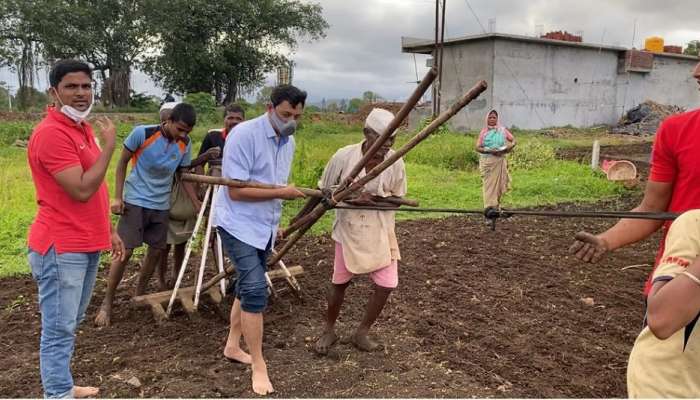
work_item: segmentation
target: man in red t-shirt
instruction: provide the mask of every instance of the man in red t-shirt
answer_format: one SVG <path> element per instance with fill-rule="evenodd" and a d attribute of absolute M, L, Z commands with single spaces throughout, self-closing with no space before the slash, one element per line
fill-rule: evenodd
<path fill-rule="evenodd" d="M 47 115 L 32 132 L 28 147 L 28 160 L 35 186 L 38 212 L 28 234 L 29 260 L 33 276 L 37 283 L 42 326 L 40 344 L 40 371 L 45 398 L 75 397 L 94 397 L 100 391 L 94 387 L 75 386 L 70 371 L 70 363 L 74 346 L 76 327 L 84 318 L 94 287 L 101 251 L 112 249 L 114 258 L 123 258 L 124 248 L 120 238 L 112 229 L 109 214 L 109 198 L 104 179 L 115 145 L 116 130 L 110 119 L 104 118 L 98 121 L 103 141 L 102 150 L 94 137 L 92 127 L 85 120 L 92 106 L 92 70 L 87 64 L 73 60 L 61 60 L 55 64 L 50 73 L 50 92 L 55 105 L 48 108 Z"/>
<path fill-rule="evenodd" d="M 683 212 L 693 209 L 700 209 L 700 109 L 698 109 L 669 117 L 661 124 L 657 132 L 652 152 L 650 176 L 646 186 L 644 196 L 639 206 L 632 210 L 639 212 Z M 606 253 L 647 238 L 663 226 L 664 230 L 655 264 L 657 266 L 664 251 L 666 234 L 670 225 L 670 221 L 666 222 L 654 220 L 632 219 L 621 219 L 618 223 L 606 231 L 597 235 L 581 232 L 576 235 L 576 241 L 569 250 L 584 262 L 596 262 Z M 693 76 L 700 86 L 700 62 L 693 71 Z M 649 278 L 644 289 L 644 295 L 648 295 L 652 283 Z"/>

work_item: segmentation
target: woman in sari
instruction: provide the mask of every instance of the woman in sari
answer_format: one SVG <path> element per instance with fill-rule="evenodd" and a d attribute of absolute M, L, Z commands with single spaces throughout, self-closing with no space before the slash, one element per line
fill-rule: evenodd
<path fill-rule="evenodd" d="M 516 144 L 513 135 L 504 127 L 498 123 L 498 114 L 496 110 L 491 110 L 487 115 L 486 124 L 480 133 L 476 145 L 476 151 L 480 153 L 479 168 L 482 177 L 484 206 L 487 211 L 490 209 L 500 210 L 500 199 L 507 192 L 510 187 L 511 178 L 508 172 L 506 154 L 510 152 Z"/>

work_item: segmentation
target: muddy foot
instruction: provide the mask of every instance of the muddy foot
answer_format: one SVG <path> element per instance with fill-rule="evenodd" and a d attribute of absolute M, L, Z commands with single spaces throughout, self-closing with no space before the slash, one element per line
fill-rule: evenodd
<path fill-rule="evenodd" d="M 110 307 L 101 306 L 99 311 L 95 319 L 95 324 L 99 327 L 105 327 L 110 326 L 111 311 Z"/>
<path fill-rule="evenodd" d="M 88 387 L 74 386 L 73 388 L 73 392 L 74 398 L 92 398 L 97 396 L 99 392 L 99 388 L 93 387 Z"/>
<path fill-rule="evenodd" d="M 244 364 L 251 364 L 252 360 L 250 355 L 239 348 L 235 349 L 233 348 L 225 347 L 223 354 L 226 359 L 231 362 L 236 362 Z"/>
<path fill-rule="evenodd" d="M 361 334 L 355 333 L 350 338 L 350 342 L 358 349 L 362 351 L 370 352 L 379 351 L 383 350 L 384 346 L 380 343 L 378 343 L 372 340 L 365 334 Z"/>
<path fill-rule="evenodd" d="M 327 331 L 318 339 L 316 343 L 314 348 L 316 353 L 320 355 L 326 355 L 330 349 L 333 344 L 338 340 L 338 338 L 334 331 Z"/>
<path fill-rule="evenodd" d="M 262 365 L 253 365 L 252 372 L 252 382 L 253 390 L 256 394 L 261 395 L 267 395 L 273 393 L 274 389 L 269 379 L 267 371 L 266 364 L 262 362 Z"/>

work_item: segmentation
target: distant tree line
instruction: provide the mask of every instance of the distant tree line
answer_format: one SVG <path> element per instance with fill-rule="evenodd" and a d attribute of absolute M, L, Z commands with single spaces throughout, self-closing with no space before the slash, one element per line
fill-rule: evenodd
<path fill-rule="evenodd" d="M 59 58 L 76 58 L 92 63 L 100 86 L 99 97 L 106 106 L 126 107 L 131 103 L 135 94 L 129 84 L 134 67 L 143 70 L 166 91 L 180 94 L 202 92 L 210 94 L 219 105 L 236 100 L 243 91 L 251 91 L 262 84 L 265 74 L 290 63 L 281 49 L 286 49 L 288 54 L 296 48 L 299 40 L 317 40 L 324 37 L 328 27 L 319 4 L 298 0 L 220 0 L 215 2 L 199 0 L 0 0 L 0 67 L 9 67 L 17 73 L 19 84 L 17 98 L 24 92 L 31 94 L 36 82 L 35 72 L 39 66 L 49 66 Z M 136 102 L 144 102 L 143 98 L 136 97 Z"/>

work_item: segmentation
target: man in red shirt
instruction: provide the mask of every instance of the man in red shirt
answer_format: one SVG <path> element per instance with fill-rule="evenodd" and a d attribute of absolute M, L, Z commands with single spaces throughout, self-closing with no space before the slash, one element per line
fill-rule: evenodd
<path fill-rule="evenodd" d="M 669 117 L 661 124 L 657 132 L 652 152 L 650 177 L 647 183 L 642 201 L 633 211 L 644 212 L 684 212 L 688 210 L 700 208 L 700 109 L 698 109 Z M 663 226 L 663 235 L 654 265 L 658 265 L 665 248 L 665 241 L 670 222 L 638 219 L 623 219 L 605 232 L 595 235 L 585 232 L 579 232 L 570 250 L 577 257 L 586 262 L 596 262 L 606 253 L 647 238 Z M 693 76 L 700 86 L 700 62 L 693 71 Z M 643 294 L 648 295 L 652 282 L 648 279 Z"/>
<path fill-rule="evenodd" d="M 28 235 L 29 261 L 33 277 L 37 281 L 42 325 L 40 344 L 40 369 L 44 394 L 46 398 L 93 397 L 100 391 L 94 387 L 75 386 L 70 371 L 70 363 L 74 347 L 76 327 L 84 318 L 94 287 L 101 251 L 112 249 L 114 258 L 123 258 L 124 248 L 119 236 L 112 230 L 109 214 L 109 198 L 104 179 L 115 145 L 116 130 L 110 119 L 104 118 L 98 121 L 103 140 L 101 149 L 94 136 L 92 128 L 85 120 L 92 106 L 92 70 L 87 64 L 73 60 L 61 60 L 56 63 L 50 73 L 50 93 L 55 104 L 48 108 L 47 115 L 32 132 L 28 147 L 28 160 L 35 186 L 38 210 Z"/>

